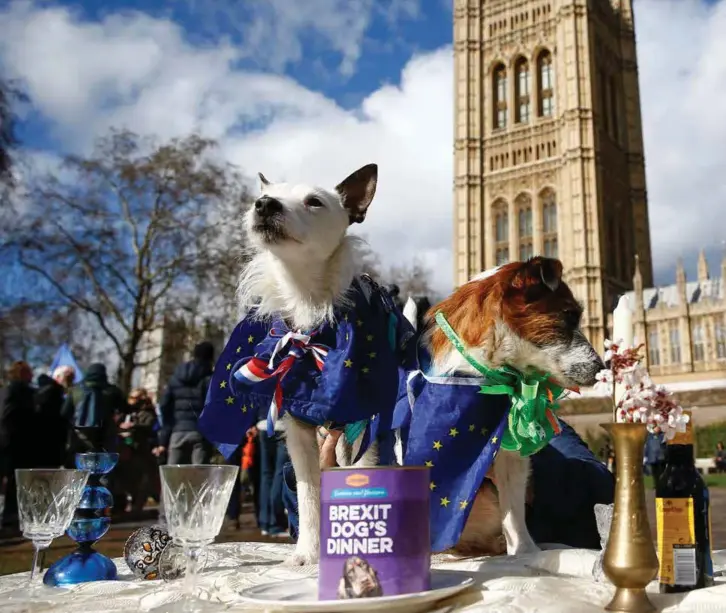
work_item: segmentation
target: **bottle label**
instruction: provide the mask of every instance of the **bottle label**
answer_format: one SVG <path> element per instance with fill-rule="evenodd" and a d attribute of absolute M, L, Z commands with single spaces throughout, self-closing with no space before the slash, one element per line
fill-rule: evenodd
<path fill-rule="evenodd" d="M 694 509 L 693 498 L 656 498 L 657 537 L 659 564 L 659 580 L 661 584 L 690 586 L 696 584 L 697 578 Z"/>

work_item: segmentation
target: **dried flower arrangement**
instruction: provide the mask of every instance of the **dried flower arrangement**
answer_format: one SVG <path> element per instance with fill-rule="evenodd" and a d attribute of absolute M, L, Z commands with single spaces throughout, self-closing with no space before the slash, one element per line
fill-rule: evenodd
<path fill-rule="evenodd" d="M 622 342 L 607 341 L 605 342 L 606 352 L 603 360 L 610 366 L 598 374 L 595 389 L 613 395 L 614 421 L 620 423 L 645 423 L 650 433 L 663 434 L 667 440 L 671 440 L 677 432 L 684 432 L 690 418 L 665 387 L 654 383 L 642 363 L 642 345 L 634 348 L 622 346 Z M 620 398 L 615 398 L 617 390 Z"/>

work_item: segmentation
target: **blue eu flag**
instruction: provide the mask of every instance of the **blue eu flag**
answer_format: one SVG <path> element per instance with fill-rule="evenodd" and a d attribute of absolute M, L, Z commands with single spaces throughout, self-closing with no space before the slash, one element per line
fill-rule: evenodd
<path fill-rule="evenodd" d="M 430 500 L 432 551 L 439 552 L 454 546 L 458 542 L 470 512 L 474 498 L 500 448 L 502 436 L 507 427 L 511 400 L 508 395 L 481 395 L 480 390 L 487 382 L 485 378 L 453 376 L 440 377 L 428 376 L 421 370 L 413 370 L 401 387 L 395 413 L 393 427 L 400 429 L 405 451 L 403 458 L 404 465 L 421 465 L 431 467 Z"/>
<path fill-rule="evenodd" d="M 365 434 L 361 453 L 370 441 L 384 433 L 389 436 L 401 369 L 402 354 L 414 331 L 385 292 L 365 276 L 354 281 L 348 294 L 349 304 L 336 310 L 336 323 L 327 323 L 312 331 L 292 331 L 281 319 L 263 320 L 249 314 L 234 330 L 216 365 L 199 425 L 200 431 L 227 456 L 242 442 L 246 431 L 257 421 L 260 408 L 268 414 L 268 430 L 286 413 L 309 424 L 337 427 L 363 423 Z"/>

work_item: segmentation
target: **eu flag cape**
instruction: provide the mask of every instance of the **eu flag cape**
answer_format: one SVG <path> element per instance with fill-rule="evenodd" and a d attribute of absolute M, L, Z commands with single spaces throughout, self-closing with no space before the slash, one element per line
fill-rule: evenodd
<path fill-rule="evenodd" d="M 511 397 L 505 394 L 483 394 L 481 388 L 489 384 L 485 377 L 449 375 L 443 377 L 430 375 L 430 360 L 424 349 L 419 348 L 419 358 L 415 366 L 401 382 L 392 426 L 398 430 L 403 450 L 403 465 L 427 465 L 431 470 L 430 504 L 432 551 L 439 552 L 454 546 L 459 540 L 470 512 L 475 496 L 500 449 L 502 439 L 510 427 Z"/>
<path fill-rule="evenodd" d="M 260 410 L 266 411 L 268 431 L 273 431 L 275 422 L 286 413 L 304 422 L 331 427 L 348 427 L 346 434 L 350 441 L 363 430 L 364 437 L 359 456 L 372 440 L 380 436 L 390 437 L 392 420 L 402 365 L 402 354 L 415 333 L 386 292 L 365 275 L 354 281 L 348 293 L 349 304 L 336 310 L 334 323 L 327 323 L 312 331 L 293 331 L 280 319 L 260 319 L 252 312 L 236 326 L 215 367 L 204 408 L 199 421 L 199 430 L 227 456 L 243 441 L 246 431 L 257 422 Z"/>

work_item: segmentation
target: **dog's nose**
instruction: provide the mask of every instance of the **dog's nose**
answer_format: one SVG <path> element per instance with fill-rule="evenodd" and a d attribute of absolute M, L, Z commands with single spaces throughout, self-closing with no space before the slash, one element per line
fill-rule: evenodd
<path fill-rule="evenodd" d="M 263 217 L 269 217 L 282 212 L 283 206 L 280 201 L 268 196 L 263 196 L 255 202 L 255 209 L 258 214 Z"/>

